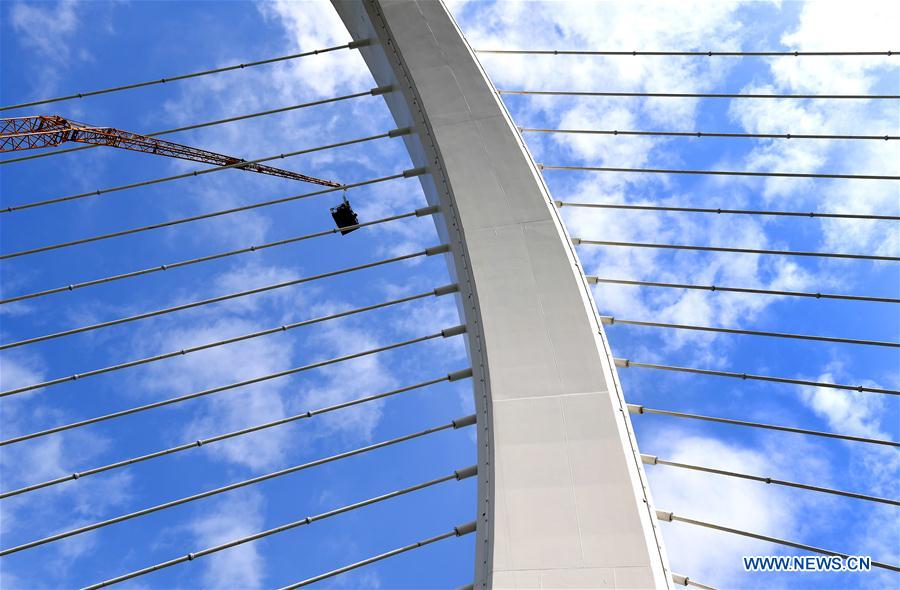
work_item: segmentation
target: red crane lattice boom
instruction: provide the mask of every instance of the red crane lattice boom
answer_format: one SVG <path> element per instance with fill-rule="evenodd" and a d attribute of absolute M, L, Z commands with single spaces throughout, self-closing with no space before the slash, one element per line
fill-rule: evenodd
<path fill-rule="evenodd" d="M 58 146 L 66 141 L 118 148 L 222 166 L 235 165 L 245 161 L 238 158 L 134 133 L 109 127 L 95 127 L 55 116 L 32 116 L 0 119 L 0 153 Z M 246 163 L 235 168 L 331 187 L 342 187 L 340 183 L 257 163 Z"/>

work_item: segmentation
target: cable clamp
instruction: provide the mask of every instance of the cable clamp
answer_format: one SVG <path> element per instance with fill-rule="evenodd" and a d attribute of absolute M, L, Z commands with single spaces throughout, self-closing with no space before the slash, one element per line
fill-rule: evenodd
<path fill-rule="evenodd" d="M 408 127 L 399 128 L 392 130 L 388 132 L 388 137 L 392 138 L 401 136 L 409 134 L 412 132 L 412 128 Z"/>
<path fill-rule="evenodd" d="M 475 424 L 477 420 L 475 413 L 470 415 L 462 418 L 454 419 L 452 422 L 454 429 L 457 429 Z"/>
<path fill-rule="evenodd" d="M 440 207 L 437 205 L 426 207 L 415 210 L 415 216 L 420 217 L 434 214 L 440 211 Z"/>
<path fill-rule="evenodd" d="M 598 283 L 598 277 L 593 275 L 588 275 L 585 277 L 588 283 L 589 284 L 593 285 Z"/>
<path fill-rule="evenodd" d="M 374 96 L 380 95 L 392 92 L 395 89 L 393 85 L 383 86 L 374 88 L 370 90 L 370 94 Z"/>
<path fill-rule="evenodd" d="M 655 465 L 658 463 L 658 457 L 654 455 L 644 454 L 640 455 L 642 463 L 646 464 Z"/>
<path fill-rule="evenodd" d="M 644 414 L 644 406 L 636 404 L 626 404 L 629 413 L 634 414 Z"/>
<path fill-rule="evenodd" d="M 661 510 L 656 510 L 656 515 L 658 519 L 664 521 L 668 522 L 672 522 L 674 515 L 674 513 Z"/>
<path fill-rule="evenodd" d="M 476 523 L 477 522 L 473 521 L 466 524 L 455 527 L 454 526 L 454 530 L 457 536 L 461 536 L 472 533 L 476 530 Z"/>
<path fill-rule="evenodd" d="M 599 316 L 602 324 L 609 325 L 611 325 L 615 323 L 615 318 L 612 316 Z"/>
<path fill-rule="evenodd" d="M 355 49 L 367 46 L 371 44 L 371 39 L 360 39 L 362 40 L 351 41 L 347 46 L 348 49 Z"/>
<path fill-rule="evenodd" d="M 466 325 L 460 325 L 455 327 L 445 329 L 441 331 L 441 335 L 446 338 L 466 333 Z"/>
<path fill-rule="evenodd" d="M 573 237 L 572 239 L 571 237 L 571 241 L 573 245 L 578 245 L 582 243 L 582 239 Z"/>
<path fill-rule="evenodd" d="M 422 175 L 428 172 L 428 167 L 417 167 L 419 168 L 414 168 L 403 171 L 403 177 L 408 178 Z"/>
<path fill-rule="evenodd" d="M 450 246 L 446 244 L 443 244 L 438 246 L 434 246 L 426 249 L 425 252 L 426 256 L 429 256 L 446 253 L 450 252 Z"/>
<path fill-rule="evenodd" d="M 461 480 L 477 475 L 477 464 L 472 466 L 468 467 L 454 472 L 457 480 Z"/>
<path fill-rule="evenodd" d="M 614 363 L 616 367 L 628 368 L 630 364 L 630 362 L 628 359 L 624 359 L 614 358 Z"/>
<path fill-rule="evenodd" d="M 449 373 L 447 376 L 447 381 L 452 382 L 474 376 L 471 368 L 461 370 Z"/>
<path fill-rule="evenodd" d="M 678 574 L 673 572 L 672 574 L 672 579 L 674 583 L 679 585 L 688 586 L 689 584 L 689 577 Z"/>
<path fill-rule="evenodd" d="M 440 287 L 436 288 L 433 290 L 434 296 L 442 296 L 448 294 L 454 293 L 458 291 L 458 284 L 451 284 Z"/>

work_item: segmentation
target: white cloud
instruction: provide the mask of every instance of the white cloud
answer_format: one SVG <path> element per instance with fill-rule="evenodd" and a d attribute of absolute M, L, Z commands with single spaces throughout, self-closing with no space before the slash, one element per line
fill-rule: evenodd
<path fill-rule="evenodd" d="M 44 57 L 59 62 L 68 62 L 72 45 L 66 42 L 77 30 L 79 25 L 78 4 L 75 0 L 62 0 L 56 3 L 40 3 L 16 2 L 10 9 L 10 22 L 20 41 L 25 46 L 35 50 Z"/>
<path fill-rule="evenodd" d="M 797 538 L 799 510 L 802 500 L 787 489 L 733 478 L 704 474 L 666 466 L 647 466 L 656 507 L 686 517 L 747 531 L 783 538 Z M 670 560 L 677 572 L 699 581 L 719 587 L 735 587 L 747 583 L 741 564 L 741 556 L 775 554 L 780 552 L 779 546 L 735 535 L 682 523 L 660 523 Z M 654 433 L 647 447 L 664 459 L 753 474 L 785 474 L 786 457 L 770 449 L 753 449 L 707 437 L 691 435 L 674 428 L 664 428 Z"/>
<path fill-rule="evenodd" d="M 199 549 L 227 542 L 262 530 L 264 523 L 263 511 L 265 502 L 262 495 L 254 490 L 245 489 L 222 497 L 213 508 L 205 507 L 203 515 L 193 520 L 189 526 Z M 223 589 L 242 588 L 249 589 L 262 587 L 266 570 L 264 558 L 259 549 L 259 543 L 250 542 L 201 558 L 203 566 L 203 586 L 207 588 L 219 588 Z"/>

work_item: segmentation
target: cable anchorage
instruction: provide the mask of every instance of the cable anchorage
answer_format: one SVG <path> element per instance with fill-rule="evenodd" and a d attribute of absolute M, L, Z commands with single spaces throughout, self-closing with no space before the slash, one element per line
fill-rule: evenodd
<path fill-rule="evenodd" d="M 87 419 L 0 441 L 0 446 L 12 444 L 117 418 L 218 393 L 269 380 L 379 353 L 443 337 L 450 337 L 443 335 L 445 331 L 456 331 L 458 327 L 440 332 L 329 359 L 246 380 L 191 393 Z"/>
<path fill-rule="evenodd" d="M 211 436 L 158 451 L 100 466 L 83 470 L 42 482 L 0 493 L 0 499 L 3 499 L 79 479 L 88 476 L 132 465 L 141 462 L 169 455 L 251 433 L 310 418 L 315 416 L 420 389 L 446 381 L 451 382 L 472 377 L 472 369 L 463 369 L 440 377 L 395 389 L 304 412 L 276 420 L 226 433 Z"/>
<path fill-rule="evenodd" d="M 274 334 L 371 311 L 385 308 L 434 296 L 439 296 L 456 292 L 458 288 L 455 283 L 421 293 L 327 315 L 295 322 L 194 346 L 100 368 L 24 386 L 0 392 L 0 398 L 103 374 L 185 355 L 195 352 Z"/>

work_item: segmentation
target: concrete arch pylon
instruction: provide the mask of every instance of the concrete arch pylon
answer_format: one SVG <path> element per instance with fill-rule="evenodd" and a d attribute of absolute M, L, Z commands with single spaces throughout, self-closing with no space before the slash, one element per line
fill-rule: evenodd
<path fill-rule="evenodd" d="M 474 393 L 478 418 L 479 487 L 474 588 L 669 588 L 670 573 L 641 461 L 606 337 L 595 311 L 592 295 L 564 226 L 540 174 L 512 120 L 448 10 L 439 0 L 333 0 L 333 4 L 354 39 L 371 41 L 360 50 L 377 83 L 395 88 L 384 96 L 398 126 L 415 129 L 403 138 L 414 165 L 429 169 L 420 179 L 427 199 L 442 210 L 435 218 L 439 234 L 452 246 L 447 265 L 460 287 L 458 306 L 468 328 L 467 345 L 474 373 Z"/>

